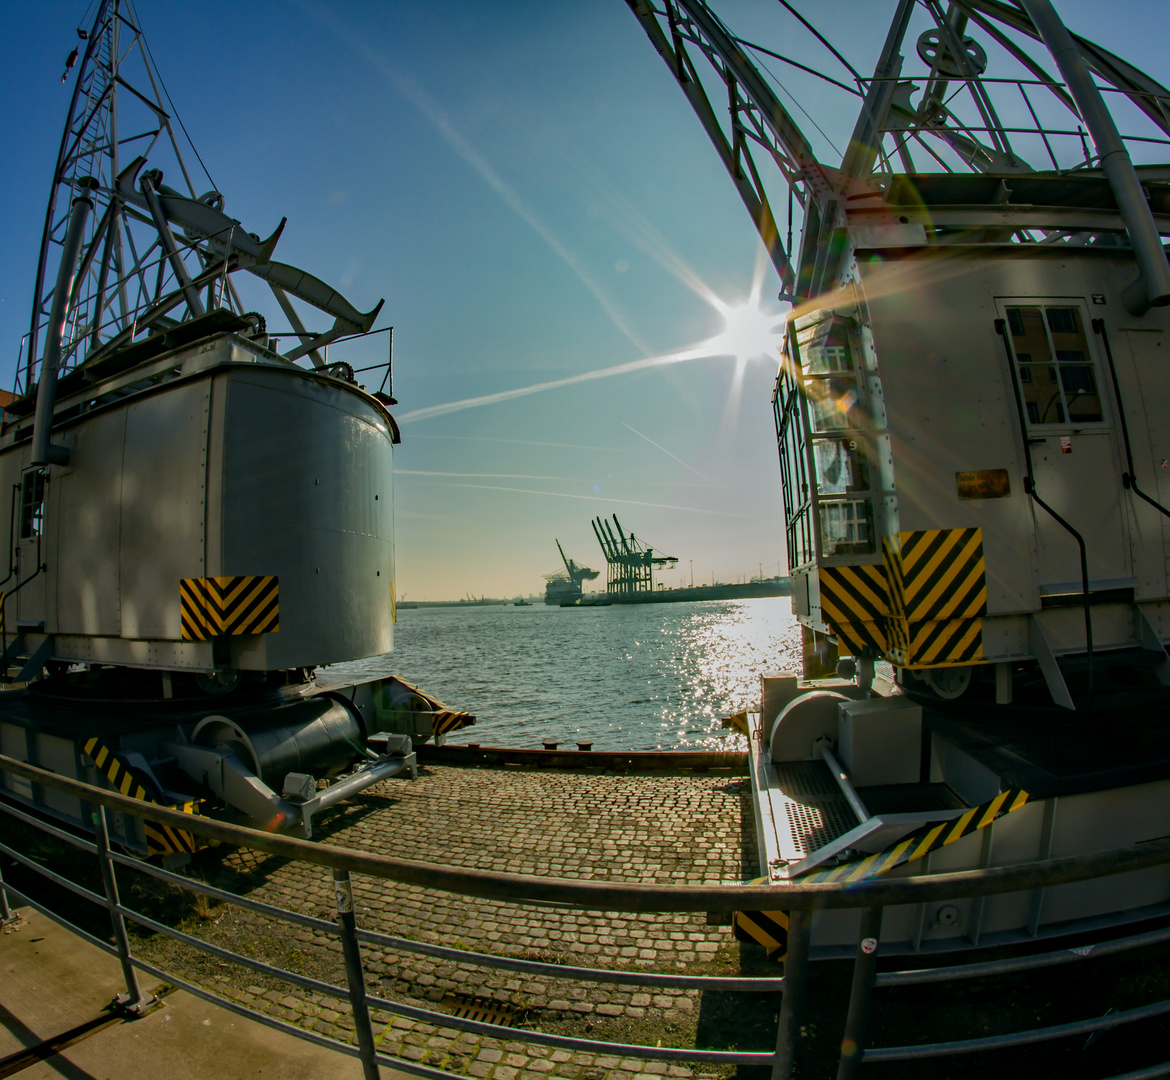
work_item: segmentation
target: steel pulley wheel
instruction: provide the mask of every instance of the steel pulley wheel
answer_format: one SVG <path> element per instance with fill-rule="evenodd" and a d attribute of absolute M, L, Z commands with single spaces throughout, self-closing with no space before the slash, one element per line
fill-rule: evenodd
<path fill-rule="evenodd" d="M 943 700 L 955 700 L 961 697 L 970 687 L 972 679 L 972 668 L 968 666 L 928 669 L 917 674 L 930 686 L 933 693 Z"/>

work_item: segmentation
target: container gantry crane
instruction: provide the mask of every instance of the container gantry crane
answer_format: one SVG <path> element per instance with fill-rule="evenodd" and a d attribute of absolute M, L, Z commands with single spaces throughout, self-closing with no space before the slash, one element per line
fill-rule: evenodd
<path fill-rule="evenodd" d="M 655 555 L 653 548 L 646 545 L 631 532 L 627 537 L 615 514 L 613 518 L 614 527 L 610 527 L 608 520 L 599 517 L 591 523 L 596 536 L 606 558 L 608 570 L 607 592 L 618 595 L 653 591 L 653 575 L 655 568 L 672 568 L 678 561 L 676 557 Z"/>

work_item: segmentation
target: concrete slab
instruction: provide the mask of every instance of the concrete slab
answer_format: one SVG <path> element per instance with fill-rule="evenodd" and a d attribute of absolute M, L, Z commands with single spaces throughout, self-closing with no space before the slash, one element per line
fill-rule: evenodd
<path fill-rule="evenodd" d="M 0 1058 L 33 1045 L 101 1015 L 116 995 L 125 991 L 120 964 L 30 908 L 20 908 L 21 920 L 0 932 Z"/>
<path fill-rule="evenodd" d="M 58 1053 L 12 1074 L 20 1080 L 155 1080 L 162 1074 L 169 1080 L 268 1078 L 283 1080 L 359 1080 L 363 1073 L 357 1059 L 301 1041 L 179 991 L 167 995 L 160 1006 L 143 1017 L 107 1026 Z M 119 962 L 29 909 L 20 909 L 25 921 L 19 931 L 0 935 L 0 1059 L 100 1017 L 112 998 L 124 989 Z"/>

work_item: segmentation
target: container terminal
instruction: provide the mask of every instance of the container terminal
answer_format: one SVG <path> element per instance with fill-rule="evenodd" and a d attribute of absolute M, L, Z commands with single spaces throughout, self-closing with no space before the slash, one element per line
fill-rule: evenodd
<path fill-rule="evenodd" d="M 601 606 L 613 604 L 633 604 L 745 599 L 791 595 L 791 581 L 784 577 L 768 578 L 760 577 L 744 583 L 717 583 L 668 588 L 654 578 L 655 572 L 674 568 L 678 562 L 677 557 L 658 554 L 632 532 L 626 535 L 615 513 L 612 524 L 601 516 L 590 523 L 606 560 L 607 570 L 606 590 L 584 594 L 583 582 L 599 578 L 600 572 L 584 566 L 568 558 L 557 541 L 564 568 L 546 576 L 545 604 L 563 606 Z"/>

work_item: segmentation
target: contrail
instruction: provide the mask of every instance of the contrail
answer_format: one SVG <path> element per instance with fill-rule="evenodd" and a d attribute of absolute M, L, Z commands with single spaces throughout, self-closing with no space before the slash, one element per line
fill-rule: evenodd
<path fill-rule="evenodd" d="M 443 486 L 472 489 L 499 491 L 551 497 L 555 497 L 665 509 L 726 517 L 746 518 L 750 515 L 727 511 L 635 500 L 619 499 L 598 495 L 578 495 L 560 492 L 542 491 L 502 486 L 473 484 L 451 483 Z"/>
<path fill-rule="evenodd" d="M 479 436 L 440 435 L 434 434 L 412 434 L 411 439 L 457 440 L 462 441 L 476 441 L 577 450 L 582 450 L 619 453 L 625 453 L 625 449 L 614 447 L 609 447 L 542 441 Z"/>
<path fill-rule="evenodd" d="M 431 477 L 467 479 L 501 479 L 543 481 L 553 481 L 571 483 L 585 483 L 589 482 L 576 477 L 572 477 L 549 475 L 484 473 L 428 470 L 395 469 L 394 476 Z"/>
<path fill-rule="evenodd" d="M 720 301 L 713 291 L 668 242 L 593 163 L 577 150 L 576 146 L 559 139 L 553 143 L 553 148 L 569 165 L 570 177 L 583 191 L 590 212 L 608 224 L 615 234 L 626 240 L 715 309 L 719 309 Z"/>
<path fill-rule="evenodd" d="M 587 484 L 594 482 L 580 477 L 545 475 L 484 473 L 434 470 L 396 469 L 394 471 L 395 477 L 414 477 L 468 479 L 500 479 L 550 481 Z M 696 488 L 701 487 L 691 482 L 650 481 L 639 480 L 635 482 L 640 486 L 649 486 L 677 488 L 681 487 Z M 617 484 L 636 483 L 632 481 L 610 481 Z"/>
<path fill-rule="evenodd" d="M 309 0 L 298 0 L 301 8 L 327 27 L 389 81 L 420 112 L 429 120 L 448 144 L 496 193 L 565 263 L 581 281 L 624 336 L 642 353 L 649 353 L 649 347 L 639 339 L 600 283 L 596 281 L 581 261 L 540 218 L 516 190 L 500 176 L 492 165 L 457 129 L 436 101 L 411 79 L 401 73 L 335 18 L 329 10 Z"/>
<path fill-rule="evenodd" d="M 625 422 L 621 422 L 623 426 L 649 443 L 710 484 L 710 479 L 676 455 Z"/>
<path fill-rule="evenodd" d="M 554 389 L 655 367 L 678 363 L 713 355 L 703 343 L 692 348 L 645 358 L 556 380 L 547 381 L 523 387 L 412 410 L 398 417 L 399 423 L 425 419 L 471 408 L 498 403 Z"/>

